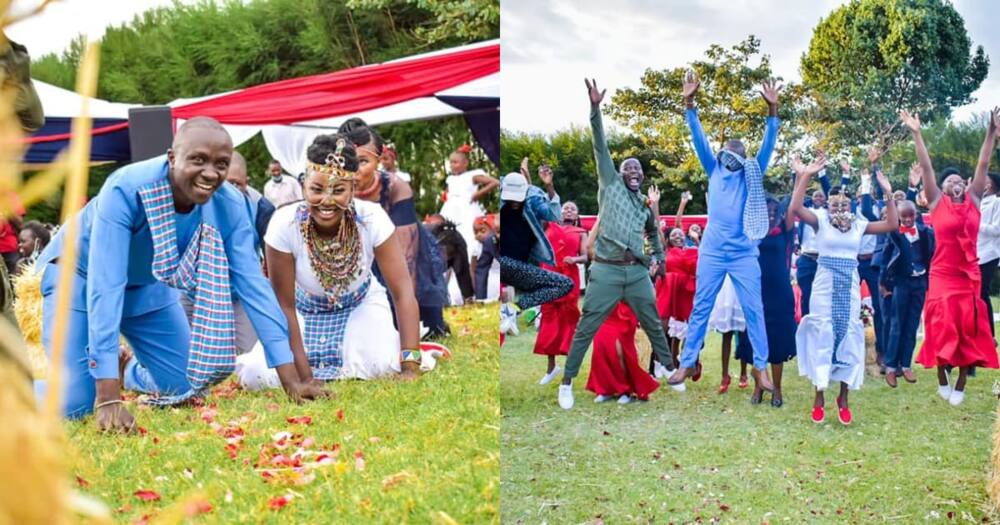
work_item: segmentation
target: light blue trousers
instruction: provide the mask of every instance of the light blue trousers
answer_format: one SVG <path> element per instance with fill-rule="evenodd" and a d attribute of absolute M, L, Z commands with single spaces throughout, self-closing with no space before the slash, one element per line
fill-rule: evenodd
<path fill-rule="evenodd" d="M 753 367 L 763 370 L 767 367 L 768 347 L 761 295 L 761 273 L 757 257 L 752 255 L 740 256 L 727 255 L 722 256 L 701 251 L 698 260 L 694 306 L 688 322 L 687 337 L 680 359 L 681 366 L 687 368 L 695 367 L 706 333 L 708 320 L 726 275 L 730 276 L 746 320 L 748 336 L 753 347 Z"/>
<path fill-rule="evenodd" d="M 179 394 L 191 389 L 186 376 L 190 337 L 188 321 L 183 309 L 179 303 L 158 310 L 122 319 L 120 329 L 133 351 L 135 356 L 125 369 L 124 384 L 125 389 L 154 394 Z M 80 418 L 92 412 L 96 394 L 96 382 L 90 371 L 88 335 L 88 312 L 71 310 L 66 336 L 64 363 L 63 415 L 68 418 Z M 56 291 L 53 282 L 58 275 L 58 266 L 51 264 L 46 267 L 42 282 L 43 310 L 42 344 L 50 357 L 55 315 Z M 41 403 L 47 393 L 47 381 L 41 380 L 34 383 L 36 397 Z M 85 279 L 78 276 L 74 286 L 85 286 Z"/>

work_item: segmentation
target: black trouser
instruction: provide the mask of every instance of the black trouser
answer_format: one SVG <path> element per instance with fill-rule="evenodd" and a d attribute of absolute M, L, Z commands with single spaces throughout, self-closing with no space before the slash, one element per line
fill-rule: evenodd
<path fill-rule="evenodd" d="M 991 334 L 995 336 L 995 332 L 993 310 L 990 294 L 990 290 L 993 277 L 997 270 L 1000 259 L 995 259 L 980 265 L 981 275 L 981 297 L 986 303 Z"/>

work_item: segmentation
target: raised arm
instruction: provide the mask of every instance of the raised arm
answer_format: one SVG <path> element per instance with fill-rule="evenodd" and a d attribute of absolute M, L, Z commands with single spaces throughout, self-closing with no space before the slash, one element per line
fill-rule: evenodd
<path fill-rule="evenodd" d="M 764 82 L 760 92 L 768 106 L 768 115 L 766 121 L 766 125 L 764 139 L 757 156 L 758 163 L 762 172 L 766 172 L 771 157 L 775 148 L 778 132 L 779 124 L 777 115 L 779 94 L 782 87 L 774 79 L 770 79 Z"/>
<path fill-rule="evenodd" d="M 897 211 L 894 199 L 889 199 L 886 203 L 886 216 L 885 220 L 868 223 L 865 230 L 865 234 L 875 234 L 888 233 L 896 231 L 899 225 Z M 877 182 L 885 194 L 892 194 L 891 186 L 883 172 L 879 171 L 876 175 Z"/>
<path fill-rule="evenodd" d="M 691 195 L 689 191 L 685 191 L 681 196 L 681 198 L 675 219 L 675 227 L 683 229 L 683 218 L 687 203 L 691 200 Z"/>
<path fill-rule="evenodd" d="M 992 153 L 996 143 L 998 130 L 1000 126 L 1000 107 L 996 107 L 990 112 L 988 129 L 981 149 L 976 169 L 969 192 L 972 195 L 977 206 L 985 191 L 986 182 Z"/>
<path fill-rule="evenodd" d="M 682 94 L 686 108 L 686 120 L 690 130 L 695 151 L 706 173 L 710 177 L 715 168 L 716 162 L 714 155 L 705 135 L 699 119 L 695 105 L 694 98 L 700 86 L 700 80 L 694 71 L 690 70 L 685 73 Z"/>
<path fill-rule="evenodd" d="M 921 168 L 925 195 L 928 202 L 928 208 L 931 209 L 935 208 L 941 195 L 935 176 L 935 172 L 920 130 L 921 123 L 917 114 L 912 115 L 904 110 L 900 110 L 900 116 L 902 121 L 912 133 L 915 145 L 917 160 Z"/>
<path fill-rule="evenodd" d="M 815 213 L 804 206 L 804 198 L 806 190 L 809 185 L 812 176 L 820 170 L 825 164 L 825 156 L 820 152 L 814 161 L 807 166 L 803 165 L 801 161 L 798 157 L 793 158 L 791 167 L 796 172 L 796 185 L 793 191 L 788 213 L 795 215 L 802 221 L 815 229 L 818 228 L 818 219 Z"/>
<path fill-rule="evenodd" d="M 604 131 L 600 105 L 606 93 L 606 90 L 599 90 L 595 80 L 584 80 L 588 90 L 588 95 L 591 103 L 590 116 L 594 154 L 600 185 L 605 186 L 617 183 L 623 183 L 611 158 Z"/>
<path fill-rule="evenodd" d="M 651 212 L 647 221 L 646 228 L 646 232 L 653 250 L 656 264 L 659 265 L 664 262 L 663 245 L 659 217 L 659 212 L 660 190 L 654 185 L 650 185 L 647 194 L 649 201 L 649 205 Z"/>

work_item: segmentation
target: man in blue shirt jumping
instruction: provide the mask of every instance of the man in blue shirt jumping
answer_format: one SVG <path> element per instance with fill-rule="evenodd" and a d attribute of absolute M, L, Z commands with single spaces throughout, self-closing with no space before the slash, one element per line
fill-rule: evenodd
<path fill-rule="evenodd" d="M 774 388 L 767 373 L 768 343 L 765 330 L 761 292 L 761 273 L 757 258 L 759 241 L 767 234 L 768 223 L 763 178 L 775 146 L 779 124 L 777 114 L 779 87 L 774 81 L 763 83 L 761 94 L 768 106 L 768 114 L 763 142 L 755 157 L 748 157 L 741 140 L 727 140 L 717 154 L 713 153 L 698 118 L 694 97 L 700 85 L 697 75 L 690 70 L 684 79 L 683 95 L 687 109 L 686 115 L 696 153 L 709 179 L 708 223 L 699 250 L 694 306 L 689 320 L 687 337 L 678 369 L 667 381 L 672 385 L 682 384 L 686 378 L 695 374 L 698 358 L 705 336 L 708 319 L 726 275 L 730 275 L 746 319 L 748 335 L 754 350 L 752 375 L 760 388 L 770 392 Z"/>

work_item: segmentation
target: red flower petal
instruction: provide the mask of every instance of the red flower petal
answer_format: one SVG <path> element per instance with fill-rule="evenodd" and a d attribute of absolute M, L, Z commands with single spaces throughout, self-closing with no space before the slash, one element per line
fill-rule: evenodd
<path fill-rule="evenodd" d="M 338 409 L 337 413 L 336 414 L 338 421 L 343 421 L 344 419 L 344 413 L 343 409 Z"/>
<path fill-rule="evenodd" d="M 228 444 L 224 447 L 230 459 L 236 459 L 238 455 L 238 449 L 237 445 L 233 444 Z"/>
<path fill-rule="evenodd" d="M 147 435 L 148 432 L 146 428 L 140 426 L 136 428 L 140 436 L 144 436 Z"/>
<path fill-rule="evenodd" d="M 140 489 L 133 494 L 139 499 L 143 501 L 157 501 L 161 498 L 160 494 L 155 491 L 146 489 Z"/>
<path fill-rule="evenodd" d="M 78 475 L 76 475 L 76 480 L 80 488 L 85 488 L 89 486 L 90 485 L 89 481 Z"/>
<path fill-rule="evenodd" d="M 142 516 L 133 522 L 133 525 L 148 525 L 150 520 L 152 516 L 147 514 Z"/>
<path fill-rule="evenodd" d="M 306 415 L 306 416 L 289 417 L 285 419 L 288 423 L 295 424 L 300 424 L 309 425 L 313 422 L 311 416 Z"/>
<path fill-rule="evenodd" d="M 291 498 L 287 496 L 281 496 L 269 499 L 268 506 L 271 510 L 279 510 L 284 507 L 290 502 Z"/>
<path fill-rule="evenodd" d="M 210 512 L 213 508 L 209 502 L 203 499 L 199 499 L 194 501 L 189 502 L 186 507 L 185 512 L 188 517 L 192 517 L 201 514 Z"/>
<path fill-rule="evenodd" d="M 356 470 L 361 471 L 365 470 L 365 462 L 363 454 L 360 450 L 355 452 L 355 462 Z"/>

